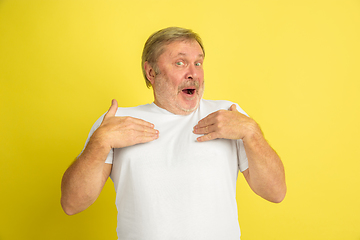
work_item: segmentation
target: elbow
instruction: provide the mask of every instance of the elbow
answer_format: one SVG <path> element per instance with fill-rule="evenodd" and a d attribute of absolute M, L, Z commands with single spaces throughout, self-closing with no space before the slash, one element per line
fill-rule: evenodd
<path fill-rule="evenodd" d="M 61 201 L 61 206 L 63 210 L 65 213 L 66 214 L 70 216 L 73 215 L 77 214 L 77 213 L 81 211 L 75 211 L 77 210 L 70 205 L 72 204 L 67 203 L 62 196 Z"/>
<path fill-rule="evenodd" d="M 72 209 L 68 209 L 63 207 L 63 210 L 65 213 L 66 214 L 69 216 L 75 215 L 76 213 L 77 212 L 70 210 Z"/>
<path fill-rule="evenodd" d="M 66 215 L 71 216 L 76 214 L 79 212 L 77 212 L 72 209 L 65 206 L 62 206 L 62 208 L 65 214 L 68 214 Z"/>
<path fill-rule="evenodd" d="M 286 195 L 286 193 L 287 191 L 286 186 L 281 189 L 280 189 L 274 193 L 271 199 L 267 199 L 271 202 L 276 203 L 281 203 L 284 199 Z"/>
<path fill-rule="evenodd" d="M 284 199 L 286 195 L 287 189 L 286 184 L 284 184 L 281 186 L 277 185 L 277 186 L 272 185 L 261 188 L 252 188 L 252 189 L 257 195 L 270 202 L 275 203 L 281 203 Z"/>
<path fill-rule="evenodd" d="M 270 201 L 274 203 L 280 203 L 284 200 L 285 196 L 285 194 L 283 195 L 277 196 L 277 197 L 271 200 Z"/>

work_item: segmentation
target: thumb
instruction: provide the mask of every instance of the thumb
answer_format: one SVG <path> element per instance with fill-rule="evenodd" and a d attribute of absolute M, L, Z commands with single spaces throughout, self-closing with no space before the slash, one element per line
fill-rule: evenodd
<path fill-rule="evenodd" d="M 228 109 L 231 111 L 238 111 L 235 104 L 232 104 L 230 108 Z"/>
<path fill-rule="evenodd" d="M 108 117 L 115 116 L 116 112 L 118 108 L 118 104 L 116 100 L 114 99 L 113 98 L 112 103 L 108 111 L 105 115 L 104 118 Z"/>

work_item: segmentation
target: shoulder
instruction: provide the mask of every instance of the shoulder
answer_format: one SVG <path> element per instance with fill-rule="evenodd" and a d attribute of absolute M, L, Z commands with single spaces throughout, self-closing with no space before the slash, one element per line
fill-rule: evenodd
<path fill-rule="evenodd" d="M 118 116 L 132 116 L 140 114 L 143 114 L 151 111 L 151 104 L 144 104 L 146 105 L 141 105 L 133 107 L 119 107 L 115 115 Z"/>
<path fill-rule="evenodd" d="M 207 100 L 203 99 L 202 98 L 200 107 L 207 109 L 211 111 L 225 110 L 229 110 L 232 104 L 235 104 L 237 108 L 238 111 L 246 115 L 247 115 L 243 109 L 236 103 L 231 101 L 225 100 Z"/>
<path fill-rule="evenodd" d="M 120 107 L 118 108 L 116 113 L 115 116 L 120 116 L 118 117 L 124 116 L 128 116 L 140 118 L 144 118 L 145 115 L 146 117 L 147 112 L 148 112 L 152 111 L 150 109 L 151 104 L 147 104 L 145 105 L 141 105 L 134 107 L 126 107 L 128 108 Z M 103 121 L 104 117 L 107 112 L 106 112 L 100 116 L 95 122 L 92 126 L 92 127 L 88 136 L 88 138 L 86 143 L 86 145 L 89 139 L 96 130 L 100 126 Z"/>
<path fill-rule="evenodd" d="M 118 107 L 117 111 L 115 115 L 116 116 L 130 116 L 137 115 L 140 113 L 145 113 L 150 111 L 150 108 L 151 104 L 144 104 L 146 105 L 141 105 L 133 107 Z M 97 127 L 100 126 L 102 122 L 104 117 L 107 112 L 106 112 L 100 116 L 93 125 Z"/>

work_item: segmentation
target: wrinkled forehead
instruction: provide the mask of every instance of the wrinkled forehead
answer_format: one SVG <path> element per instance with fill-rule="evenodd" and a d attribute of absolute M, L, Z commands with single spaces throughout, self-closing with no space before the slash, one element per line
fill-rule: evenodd
<path fill-rule="evenodd" d="M 176 40 L 165 43 L 160 47 L 157 56 L 157 60 L 155 61 L 158 61 L 160 57 L 164 54 L 172 56 L 182 55 L 184 56 L 188 54 L 189 54 L 186 49 L 188 47 L 192 48 L 192 47 L 196 46 L 199 50 L 197 54 L 199 58 L 204 58 L 204 54 L 203 49 L 202 49 L 200 44 L 194 39 L 179 39 L 181 40 Z"/>

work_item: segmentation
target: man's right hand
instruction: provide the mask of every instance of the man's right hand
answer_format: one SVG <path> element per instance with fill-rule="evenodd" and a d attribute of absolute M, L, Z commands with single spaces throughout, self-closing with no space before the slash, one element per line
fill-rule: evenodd
<path fill-rule="evenodd" d="M 154 125 L 143 120 L 130 117 L 116 117 L 115 115 L 118 108 L 117 101 L 113 100 L 109 111 L 106 113 L 102 122 L 98 129 L 94 132 L 84 151 L 65 172 L 62 181 L 62 188 L 61 203 L 65 213 L 71 215 L 82 211 L 88 207 L 96 200 L 109 176 L 112 168 L 112 164 L 105 164 L 106 157 L 111 148 L 121 148 L 141 143 L 149 142 L 159 137 L 159 132 L 154 129 Z"/>
<path fill-rule="evenodd" d="M 101 124 L 91 137 L 91 140 L 103 145 L 109 147 L 109 149 L 114 148 L 121 148 L 134 145 L 140 143 L 144 143 L 152 141 L 159 137 L 159 131 L 154 128 L 154 124 L 148 122 L 141 119 L 125 116 L 127 117 L 116 117 L 115 115 L 118 108 L 118 102 L 113 98 L 112 103 Z"/>

